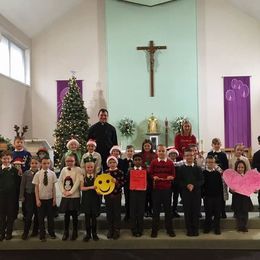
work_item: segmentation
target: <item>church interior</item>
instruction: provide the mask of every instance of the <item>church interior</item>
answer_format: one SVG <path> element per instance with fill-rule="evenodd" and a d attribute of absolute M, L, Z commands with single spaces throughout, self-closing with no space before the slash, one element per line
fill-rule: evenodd
<path fill-rule="evenodd" d="M 0 0 L 0 151 L 2 136 L 12 144 L 15 136 L 14 126 L 27 127 L 25 135 L 25 146 L 34 156 L 40 147 L 44 146 L 48 151 L 54 165 L 55 145 L 58 141 L 56 129 L 61 115 L 63 99 L 70 79 L 76 79 L 87 115 L 87 128 L 97 123 L 100 109 L 105 108 L 108 112 L 108 122 L 116 128 L 118 145 L 124 154 L 127 145 L 133 145 L 136 151 L 141 151 L 143 139 L 150 139 L 154 146 L 161 144 L 170 147 L 175 145 L 176 125 L 179 119 L 186 119 L 190 122 L 199 150 L 204 158 L 212 148 L 212 139 L 219 138 L 222 149 L 230 161 L 238 143 L 244 145 L 244 154 L 252 164 L 253 156 L 259 149 L 260 122 L 259 118 L 260 106 L 260 1 L 256 0 L 43 0 Z M 23 242 L 20 238 L 23 227 L 23 220 L 21 216 L 15 221 L 14 240 L 0 242 L 0 259 L 28 257 L 32 252 L 40 259 L 59 257 L 74 259 L 88 258 L 93 259 L 107 258 L 112 259 L 150 259 L 180 257 L 223 259 L 258 259 L 260 246 L 260 221 L 258 195 L 252 193 L 253 210 L 249 212 L 248 233 L 235 232 L 236 221 L 233 216 L 231 195 L 226 204 L 227 218 L 221 220 L 222 235 L 202 234 L 196 238 L 186 236 L 182 205 L 178 204 L 182 217 L 173 219 L 176 238 L 169 238 L 161 229 L 157 240 L 150 237 L 151 218 L 144 218 L 144 236 L 135 239 L 128 233 L 129 223 L 122 222 L 121 237 L 116 241 L 106 239 L 107 222 L 104 212 L 97 218 L 100 241 L 85 243 L 79 241 L 61 242 L 63 218 L 59 216 L 55 221 L 58 239 L 41 244 L 36 238 Z M 123 132 L 119 126 L 129 120 L 133 127 L 130 134 Z M 84 236 L 84 219 L 79 216 L 79 236 Z M 57 200 L 63 195 L 57 191 Z M 200 223 L 204 223 L 204 211 Z M 160 227 L 165 226 L 161 218 Z"/>

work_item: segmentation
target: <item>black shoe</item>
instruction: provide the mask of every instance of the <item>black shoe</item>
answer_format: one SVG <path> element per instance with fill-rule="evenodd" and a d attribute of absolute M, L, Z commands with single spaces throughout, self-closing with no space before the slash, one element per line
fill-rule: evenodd
<path fill-rule="evenodd" d="M 4 240 L 5 236 L 6 235 L 0 235 L 0 242 L 2 242 Z"/>
<path fill-rule="evenodd" d="M 172 230 L 168 231 L 167 230 L 167 234 L 171 237 L 175 237 L 176 235 L 174 231 Z"/>
<path fill-rule="evenodd" d="M 192 232 L 192 236 L 199 236 L 199 232 L 196 230 Z"/>
<path fill-rule="evenodd" d="M 175 218 L 180 218 L 181 216 L 177 213 L 179 212 L 175 211 L 172 213 L 172 217 Z"/>
<path fill-rule="evenodd" d="M 210 233 L 210 228 L 204 228 L 203 233 L 206 234 Z"/>
<path fill-rule="evenodd" d="M 222 220 L 223 219 L 226 219 L 227 217 L 226 213 L 224 211 L 221 215 Z"/>
<path fill-rule="evenodd" d="M 119 230 L 115 230 L 113 233 L 113 239 L 115 240 L 119 239 L 120 235 L 120 231 Z"/>
<path fill-rule="evenodd" d="M 241 230 L 243 232 L 248 232 L 248 229 L 246 227 L 242 227 Z"/>
<path fill-rule="evenodd" d="M 62 237 L 62 241 L 66 241 L 68 239 L 69 235 L 69 231 L 67 230 L 65 230 Z"/>
<path fill-rule="evenodd" d="M 113 231 L 111 230 L 109 230 L 107 234 L 107 238 L 110 239 L 114 238 L 113 237 Z"/>
<path fill-rule="evenodd" d="M 88 242 L 91 238 L 91 235 L 90 234 L 86 234 L 84 238 L 83 239 L 84 242 Z"/>
<path fill-rule="evenodd" d="M 26 233 L 24 232 L 21 237 L 23 241 L 24 240 L 27 240 L 28 238 L 28 233 Z"/>
<path fill-rule="evenodd" d="M 78 235 L 77 231 L 75 230 L 73 230 L 70 240 L 73 241 L 77 239 Z"/>
<path fill-rule="evenodd" d="M 193 233 L 191 231 L 187 231 L 186 236 L 191 237 L 193 236 Z"/>
<path fill-rule="evenodd" d="M 45 236 L 41 237 L 40 238 L 41 243 L 42 242 L 46 242 L 47 241 Z"/>
<path fill-rule="evenodd" d="M 7 234 L 6 236 L 6 240 L 11 240 L 13 238 L 12 234 Z"/>
<path fill-rule="evenodd" d="M 158 235 L 158 234 L 157 230 L 152 230 L 151 235 L 152 238 L 156 238 Z"/>
<path fill-rule="evenodd" d="M 98 235 L 96 233 L 92 234 L 92 236 L 94 241 L 98 241 L 99 239 Z"/>
<path fill-rule="evenodd" d="M 53 233 L 49 233 L 51 239 L 56 239 L 56 235 L 53 231 Z"/>
<path fill-rule="evenodd" d="M 143 235 L 141 233 L 137 232 L 135 233 L 135 237 L 141 237 Z"/>
<path fill-rule="evenodd" d="M 220 228 L 216 228 L 214 231 L 215 234 L 217 235 L 221 235 L 221 233 Z"/>

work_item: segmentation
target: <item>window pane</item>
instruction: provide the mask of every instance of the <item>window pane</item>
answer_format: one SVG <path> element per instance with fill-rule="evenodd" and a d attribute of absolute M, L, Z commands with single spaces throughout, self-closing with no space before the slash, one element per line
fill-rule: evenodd
<path fill-rule="evenodd" d="M 20 81 L 25 82 L 25 71 L 24 54 L 24 50 L 20 48 L 16 45 L 12 43 L 11 42 L 10 49 L 11 68 L 11 77 L 15 79 Z"/>
<path fill-rule="evenodd" d="M 5 75 L 9 76 L 9 53 L 8 40 L 6 38 L 2 37 L 1 36 L 0 45 L 0 73 L 4 74 Z"/>

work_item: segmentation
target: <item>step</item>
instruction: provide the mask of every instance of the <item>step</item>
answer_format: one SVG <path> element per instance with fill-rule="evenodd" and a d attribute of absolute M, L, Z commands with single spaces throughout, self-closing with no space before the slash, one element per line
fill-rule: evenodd
<path fill-rule="evenodd" d="M 140 238 L 131 237 L 129 230 L 121 230 L 121 237 L 117 240 L 108 240 L 106 237 L 106 232 L 105 230 L 98 232 L 100 239 L 99 241 L 95 241 L 83 242 L 82 239 L 85 233 L 81 231 L 79 233 L 79 238 L 75 241 L 61 241 L 62 233 L 61 231 L 56 231 L 57 239 L 53 240 L 47 237 L 47 242 L 40 242 L 38 238 L 31 238 L 26 241 L 21 240 L 21 231 L 13 231 L 14 238 L 10 241 L 4 241 L 0 243 L 0 250 L 111 250 L 115 249 L 128 250 L 136 250 L 147 249 L 152 250 L 165 249 L 219 249 L 260 250 L 260 230 L 256 229 L 252 229 L 247 233 L 243 233 L 232 230 L 224 230 L 221 235 L 207 234 L 201 234 L 197 237 L 187 237 L 184 230 L 176 230 L 176 236 L 174 239 L 167 236 L 164 230 L 160 230 L 157 238 L 150 238 L 150 230 L 145 230 L 144 235 Z"/>
<path fill-rule="evenodd" d="M 221 219 L 221 229 L 235 229 L 236 225 L 236 221 L 233 217 L 233 213 L 229 212 L 226 219 Z M 260 220 L 258 212 L 250 212 L 249 215 L 248 227 L 251 229 L 260 229 Z M 173 218 L 173 225 L 175 229 L 185 229 L 185 225 L 183 213 L 180 213 L 181 218 Z M 102 213 L 98 218 L 98 226 L 99 230 L 107 230 L 108 228 L 106 217 L 105 213 Z M 58 230 L 62 230 L 64 225 L 64 219 L 63 214 L 59 214 L 59 216 L 55 220 L 55 228 Z M 19 230 L 23 230 L 24 223 L 23 223 L 21 214 L 20 214 L 14 225 L 14 229 Z M 144 229 L 151 229 L 152 222 L 152 218 L 144 218 Z M 84 230 L 85 228 L 84 218 L 84 214 L 80 214 L 79 218 L 79 229 Z M 123 219 L 124 215 L 122 213 L 121 229 L 130 229 L 130 223 L 126 223 Z M 160 227 L 163 228 L 164 226 L 164 219 L 163 214 L 161 214 Z M 203 217 L 200 220 L 200 226 L 203 227 L 204 219 L 204 213 L 202 213 Z"/>

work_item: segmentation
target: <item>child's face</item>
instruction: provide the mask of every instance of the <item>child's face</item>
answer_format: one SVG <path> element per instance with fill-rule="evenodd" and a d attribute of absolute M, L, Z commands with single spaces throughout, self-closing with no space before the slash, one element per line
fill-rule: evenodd
<path fill-rule="evenodd" d="M 217 142 L 216 143 L 212 143 L 212 146 L 213 150 L 218 151 L 220 150 L 221 144 L 222 143 Z"/>
<path fill-rule="evenodd" d="M 93 174 L 94 172 L 94 163 L 92 162 L 87 162 L 85 165 L 85 169 L 87 174 Z"/>
<path fill-rule="evenodd" d="M 111 159 L 108 161 L 108 166 L 111 170 L 112 168 L 112 170 L 117 168 L 117 164 L 115 160 Z"/>
<path fill-rule="evenodd" d="M 174 152 L 172 152 L 168 155 L 171 160 L 175 161 L 177 157 L 177 154 Z"/>
<path fill-rule="evenodd" d="M 243 149 L 244 150 L 242 145 L 238 145 L 235 150 L 235 155 L 236 157 L 240 157 L 243 153 Z"/>
<path fill-rule="evenodd" d="M 44 152 L 39 152 L 38 155 L 39 158 L 43 158 L 44 157 L 48 155 Z"/>
<path fill-rule="evenodd" d="M 192 152 L 185 152 L 184 154 L 184 158 L 188 164 L 192 164 L 194 161 L 194 153 Z"/>
<path fill-rule="evenodd" d="M 134 165 L 134 166 L 139 167 L 141 167 L 142 163 L 142 158 L 140 157 L 135 157 L 133 161 Z"/>
<path fill-rule="evenodd" d="M 39 161 L 35 159 L 32 159 L 30 164 L 30 168 L 33 170 L 39 169 Z"/>
<path fill-rule="evenodd" d="M 75 166 L 75 160 L 74 156 L 68 156 L 67 158 L 66 156 L 65 163 L 68 168 L 69 166 L 70 168 Z"/>
<path fill-rule="evenodd" d="M 9 166 L 12 160 L 12 157 L 8 155 L 9 156 L 6 155 L 2 157 L 1 160 L 2 164 L 5 166 Z"/>
<path fill-rule="evenodd" d="M 49 169 L 50 165 L 50 159 L 42 159 L 41 164 L 42 169 L 45 170 Z"/>
<path fill-rule="evenodd" d="M 93 153 L 94 152 L 96 147 L 94 146 L 96 145 L 90 144 L 87 145 L 87 150 L 89 153 Z"/>
<path fill-rule="evenodd" d="M 127 158 L 132 158 L 134 154 L 134 149 L 132 148 L 130 148 L 126 150 L 126 154 Z"/>
<path fill-rule="evenodd" d="M 114 149 L 113 151 L 112 149 L 111 155 L 117 158 L 120 156 L 120 151 L 118 149 Z"/>
<path fill-rule="evenodd" d="M 239 163 L 237 167 L 237 172 L 240 174 L 245 174 L 245 169 L 246 171 L 244 164 L 243 163 Z"/>
<path fill-rule="evenodd" d="M 72 151 L 76 151 L 78 148 L 78 147 L 77 143 L 73 142 L 69 145 L 69 149 Z"/>
<path fill-rule="evenodd" d="M 206 161 L 207 167 L 211 170 L 215 168 L 215 159 L 211 159 L 207 158 Z"/>
<path fill-rule="evenodd" d="M 16 150 L 22 150 L 24 147 L 24 141 L 20 139 L 16 139 L 14 142 L 14 146 Z"/>
<path fill-rule="evenodd" d="M 151 144 L 147 143 L 146 142 L 143 146 L 145 152 L 150 152 L 152 147 L 151 148 Z"/>
<path fill-rule="evenodd" d="M 157 154 L 159 159 L 165 159 L 166 157 L 166 148 L 163 146 L 158 146 L 157 150 Z"/>
<path fill-rule="evenodd" d="M 191 148 L 195 156 L 199 154 L 198 148 L 199 147 L 195 146 Z"/>

